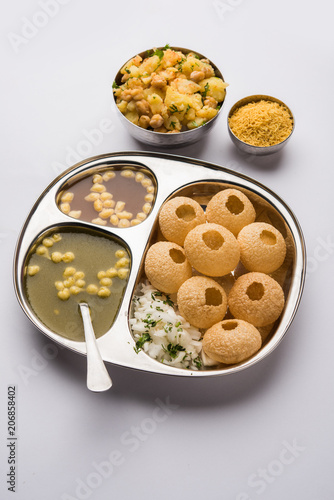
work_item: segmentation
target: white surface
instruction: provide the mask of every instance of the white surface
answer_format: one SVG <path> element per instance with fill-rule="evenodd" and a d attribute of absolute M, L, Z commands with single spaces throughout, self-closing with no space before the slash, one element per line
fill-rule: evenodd
<path fill-rule="evenodd" d="M 9 2 L 1 19 L 2 91 L 1 115 L 2 127 L 1 266 L 1 326 L 0 499 L 47 500 L 134 498 L 138 500 L 199 498 L 242 500 L 271 499 L 333 500 L 334 496 L 332 473 L 333 430 L 332 425 L 334 407 L 331 380 L 334 376 L 332 323 L 334 252 L 332 184 L 334 180 L 332 154 L 333 130 L 333 8 L 329 1 L 303 1 L 227 0 L 218 2 L 178 1 L 161 2 L 144 0 L 119 3 L 64 0 L 53 17 L 40 16 L 42 0 Z M 137 52 L 165 43 L 196 49 L 214 61 L 230 84 L 222 115 L 207 141 L 171 152 L 218 163 L 255 178 L 277 192 L 294 210 L 302 226 L 307 244 L 309 267 L 302 303 L 287 336 L 274 353 L 254 367 L 233 376 L 201 380 L 187 380 L 139 373 L 108 365 L 115 386 L 108 393 L 92 394 L 85 387 L 86 359 L 58 347 L 33 328 L 20 309 L 13 292 L 11 266 L 17 236 L 32 205 L 50 181 L 68 165 L 81 158 L 107 152 L 150 149 L 128 137 L 111 108 L 110 89 L 113 78 L 122 63 Z M 277 96 L 291 107 L 296 117 L 296 132 L 281 155 L 253 160 L 238 154 L 227 135 L 226 114 L 235 101 L 254 92 Z M 17 384 L 17 422 L 18 426 L 16 494 L 7 491 L 7 385 Z M 20 36 L 27 22 L 23 18 L 46 24 L 27 39 L 17 39 L 16 51 L 11 33 Z M 86 133 L 102 126 L 106 132 L 96 136 L 96 144 L 87 143 Z M 165 412 L 158 404 L 169 400 L 175 407 Z M 296 444 L 295 452 L 283 451 Z"/>

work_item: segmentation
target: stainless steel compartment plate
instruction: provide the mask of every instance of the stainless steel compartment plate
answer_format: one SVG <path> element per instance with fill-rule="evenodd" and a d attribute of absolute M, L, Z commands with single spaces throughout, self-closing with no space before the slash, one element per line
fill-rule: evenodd
<path fill-rule="evenodd" d="M 44 191 L 33 207 L 24 225 L 18 240 L 14 260 L 14 285 L 18 300 L 23 310 L 33 324 L 47 336 L 62 345 L 78 353 L 86 355 L 85 343 L 66 339 L 48 329 L 33 313 L 25 295 L 23 277 L 24 266 L 27 253 L 33 241 L 49 227 L 74 225 L 101 229 L 94 224 L 73 219 L 62 213 L 57 206 L 56 197 L 61 187 L 74 176 L 96 168 L 124 164 L 131 164 L 147 168 L 155 175 L 157 182 L 156 200 L 151 213 L 144 222 L 134 227 L 124 228 L 102 227 L 102 232 L 114 235 L 124 241 L 131 251 L 132 264 L 127 286 L 119 312 L 110 330 L 97 340 L 103 360 L 114 364 L 155 373 L 183 376 L 204 377 L 234 373 L 258 362 L 275 349 L 286 333 L 296 313 L 301 297 L 304 283 L 306 267 L 306 257 L 304 240 L 298 221 L 289 207 L 272 191 L 254 180 L 220 166 L 193 159 L 166 154 L 143 152 L 123 152 L 102 155 L 87 159 L 77 164 L 55 179 Z M 190 190 L 192 185 L 199 185 L 206 183 L 228 185 L 245 190 L 262 200 L 268 207 L 272 207 L 284 223 L 293 243 L 294 252 L 289 289 L 287 294 L 285 307 L 274 334 L 254 356 L 244 362 L 229 367 L 208 369 L 201 371 L 194 371 L 165 365 L 151 358 L 141 350 L 138 354 L 134 350 L 135 342 L 129 328 L 128 319 L 132 297 L 142 262 L 161 204 L 175 192 Z"/>

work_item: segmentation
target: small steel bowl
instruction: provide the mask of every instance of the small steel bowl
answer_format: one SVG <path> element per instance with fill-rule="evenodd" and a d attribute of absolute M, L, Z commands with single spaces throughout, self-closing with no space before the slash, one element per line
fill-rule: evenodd
<path fill-rule="evenodd" d="M 139 127 L 128 120 L 120 111 L 116 105 L 116 100 L 113 94 L 113 100 L 119 116 L 126 130 L 136 139 L 142 142 L 155 146 L 170 148 L 187 145 L 197 142 L 203 138 L 212 128 L 221 112 L 222 107 L 226 98 L 226 94 L 224 101 L 221 103 L 221 107 L 216 116 L 203 125 L 194 129 L 171 134 L 157 132 Z M 169 47 L 172 49 L 187 54 L 191 52 L 195 53 L 201 58 L 207 59 L 205 56 L 196 51 L 178 47 Z M 215 71 L 215 76 L 220 78 L 225 81 L 220 71 L 212 61 L 208 59 Z M 121 85 L 121 81 L 122 75 L 120 71 L 126 63 L 126 61 L 118 72 L 114 80 L 117 85 Z M 144 59 L 147 55 L 147 50 L 138 54 Z M 159 47 L 159 49 L 163 49 L 163 47 Z M 134 57 L 134 55 L 129 61 Z"/>
<path fill-rule="evenodd" d="M 232 141 L 239 150 L 245 153 L 261 156 L 275 153 L 283 149 L 283 148 L 287 143 L 290 139 L 295 127 L 295 120 L 293 115 L 289 107 L 283 102 L 278 99 L 271 96 L 258 94 L 260 95 L 252 95 L 244 98 L 236 102 L 232 107 L 229 112 L 227 121 L 229 134 Z M 229 124 L 229 119 L 237 109 L 249 103 L 264 100 L 275 102 L 285 107 L 289 112 L 292 118 L 293 122 L 293 126 L 290 135 L 283 141 L 279 143 L 272 146 L 268 146 L 264 147 L 256 146 L 249 144 L 239 139 L 232 131 Z"/>

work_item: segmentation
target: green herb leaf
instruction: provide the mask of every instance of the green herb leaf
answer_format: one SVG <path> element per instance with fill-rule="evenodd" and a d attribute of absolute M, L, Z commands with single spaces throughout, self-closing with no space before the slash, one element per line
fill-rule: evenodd
<path fill-rule="evenodd" d="M 209 87 L 209 83 L 207 82 L 204 87 L 204 91 L 202 93 L 203 98 L 205 98 L 207 94 L 207 93 L 210 89 Z"/>
<path fill-rule="evenodd" d="M 112 85 L 113 90 L 114 89 L 116 89 L 120 88 L 118 84 L 117 86 L 117 83 L 114 81 Z"/>
<path fill-rule="evenodd" d="M 145 332 L 136 342 L 135 352 L 136 350 L 137 354 L 142 348 L 145 343 L 152 340 L 152 339 L 149 333 L 147 332 Z"/>
<path fill-rule="evenodd" d="M 175 344 L 169 343 L 166 349 L 164 346 L 162 346 L 166 353 L 167 352 L 173 360 L 174 359 L 177 357 L 178 352 L 183 351 L 185 351 L 185 348 L 179 344 Z"/>
<path fill-rule="evenodd" d="M 176 105 L 175 104 L 171 104 L 173 105 L 169 106 L 169 108 L 171 112 L 172 113 L 179 112 L 179 111 Z"/>
<path fill-rule="evenodd" d="M 194 363 L 199 370 L 202 366 L 202 361 L 200 357 L 198 356 L 194 359 Z"/>

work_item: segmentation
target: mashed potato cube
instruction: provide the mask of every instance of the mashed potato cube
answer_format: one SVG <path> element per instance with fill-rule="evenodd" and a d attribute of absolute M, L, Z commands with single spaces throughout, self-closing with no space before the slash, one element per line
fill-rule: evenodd
<path fill-rule="evenodd" d="M 162 110 L 163 106 L 163 99 L 157 93 L 153 93 L 153 94 L 148 95 L 147 100 L 149 104 L 153 114 L 160 114 Z"/>
<path fill-rule="evenodd" d="M 175 78 L 171 83 L 171 87 L 175 89 L 182 94 L 194 94 L 195 92 L 199 92 L 201 89 L 200 85 L 192 81 L 185 78 Z"/>
<path fill-rule="evenodd" d="M 145 75 L 145 73 L 151 74 L 156 69 L 160 62 L 160 58 L 156 55 L 154 55 L 144 60 L 142 64 L 138 67 L 138 74 Z"/>
<path fill-rule="evenodd" d="M 176 90 L 170 87 L 167 87 L 165 101 L 165 105 L 166 105 L 168 109 L 177 109 L 181 111 L 188 107 L 188 103 L 190 106 L 190 96 L 185 95 L 180 93 Z"/>
<path fill-rule="evenodd" d="M 206 94 L 206 96 L 210 96 L 214 98 L 218 102 L 224 101 L 225 96 L 226 90 L 225 90 L 228 85 L 221 79 L 217 77 L 212 77 L 203 80 L 200 82 L 201 92 Z"/>
<path fill-rule="evenodd" d="M 125 113 L 125 117 L 130 121 L 136 125 L 138 125 L 139 116 L 137 112 L 133 111 L 129 111 Z"/>
<path fill-rule="evenodd" d="M 209 120 L 213 118 L 218 112 L 218 110 L 208 106 L 204 106 L 203 108 L 197 111 L 197 116 L 203 118 L 208 121 Z"/>
<path fill-rule="evenodd" d="M 118 104 L 117 105 L 118 109 L 124 114 L 126 112 L 128 103 L 126 102 L 128 101 L 123 100 Z"/>
<path fill-rule="evenodd" d="M 203 118 L 197 117 L 195 119 L 187 123 L 187 127 L 190 129 L 193 129 L 198 127 L 204 124 L 207 121 Z"/>

